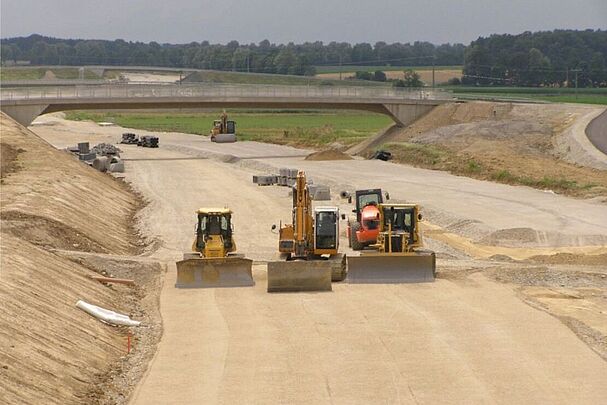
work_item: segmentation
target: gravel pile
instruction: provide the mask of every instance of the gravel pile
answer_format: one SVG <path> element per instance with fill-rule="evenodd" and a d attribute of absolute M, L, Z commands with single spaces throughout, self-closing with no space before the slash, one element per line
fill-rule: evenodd
<path fill-rule="evenodd" d="M 95 152 L 96 154 L 104 156 L 107 155 L 118 155 L 121 151 L 120 149 L 115 146 L 111 144 L 103 143 L 101 143 L 91 148 L 91 152 Z"/>

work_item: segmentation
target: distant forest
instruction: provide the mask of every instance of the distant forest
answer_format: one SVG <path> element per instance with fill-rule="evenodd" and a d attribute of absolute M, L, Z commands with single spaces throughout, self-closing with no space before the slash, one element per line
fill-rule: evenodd
<path fill-rule="evenodd" d="M 527 32 L 517 35 L 494 35 L 474 41 L 466 48 L 465 55 L 463 83 L 468 84 L 534 86 L 558 86 L 567 85 L 574 88 L 576 75 L 579 87 L 607 87 L 607 31 L 595 30 L 578 31 L 570 30 L 557 30 L 546 32 Z"/>
<path fill-rule="evenodd" d="M 207 41 L 179 45 L 123 41 L 59 39 L 35 35 L 0 40 L 1 61 L 4 65 L 27 60 L 34 65 L 120 65 L 155 66 L 301 75 L 315 75 L 317 66 L 441 66 L 464 65 L 463 83 L 471 85 L 572 86 L 577 75 L 579 87 L 607 86 L 607 30 L 558 30 L 537 33 L 526 32 L 518 35 L 493 35 L 487 38 L 480 38 L 468 45 L 458 44 L 435 45 L 428 42 L 400 43 L 388 44 L 384 42 L 351 44 L 343 42 L 308 42 L 301 44 L 273 44 L 266 40 L 256 44 L 239 44 L 236 40 L 225 44 L 211 44 Z"/>

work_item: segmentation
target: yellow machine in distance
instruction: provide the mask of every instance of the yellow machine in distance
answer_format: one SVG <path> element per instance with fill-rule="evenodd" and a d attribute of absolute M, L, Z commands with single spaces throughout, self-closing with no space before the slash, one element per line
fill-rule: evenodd
<path fill-rule="evenodd" d="M 436 267 L 435 253 L 424 249 L 419 223 L 422 219 L 419 206 L 415 204 L 382 203 L 378 205 L 379 211 L 379 231 L 376 244 L 371 246 L 371 251 L 361 251 L 360 256 L 348 256 L 348 273 L 347 280 L 351 283 L 404 283 L 433 281 L 435 277 Z"/>
<path fill-rule="evenodd" d="M 299 170 L 293 190 L 292 224 L 281 225 L 279 232 L 279 252 L 285 257 L 287 261 L 268 262 L 268 292 L 293 291 L 331 291 L 331 281 L 341 281 L 345 276 L 345 257 L 338 253 L 339 243 L 339 209 L 335 207 L 312 207 L 312 202 L 304 172 Z"/>
<path fill-rule="evenodd" d="M 237 141 L 236 134 L 236 123 L 232 120 L 228 120 L 228 114 L 224 111 L 221 115 L 219 120 L 214 120 L 212 130 L 211 128 L 210 137 L 212 142 L 221 143 L 231 143 Z"/>
<path fill-rule="evenodd" d="M 183 288 L 190 288 L 252 286 L 254 282 L 252 275 L 252 260 L 244 258 L 244 256 L 236 254 L 236 244 L 233 237 L 232 212 L 229 208 L 202 208 L 196 211 L 197 217 L 196 236 L 192 245 L 192 253 L 184 253 L 184 260 L 177 262 L 177 280 L 176 287 Z"/>

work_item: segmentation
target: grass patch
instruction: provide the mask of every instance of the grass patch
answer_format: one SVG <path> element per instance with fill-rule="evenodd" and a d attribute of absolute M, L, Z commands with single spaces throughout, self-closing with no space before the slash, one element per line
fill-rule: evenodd
<path fill-rule="evenodd" d="M 347 86 L 387 86 L 391 83 L 384 83 L 359 80 L 348 80 L 322 79 L 313 77 L 305 76 L 253 73 L 214 71 L 208 71 L 201 71 L 190 74 L 184 81 L 184 83 L 196 83 L 200 82 L 213 83 L 255 84 L 282 85 L 308 85 Z"/>
<path fill-rule="evenodd" d="M 390 119 L 383 115 L 373 113 L 344 111 L 328 112 L 275 110 L 266 110 L 262 112 L 250 112 L 250 110 L 231 110 L 230 118 L 236 120 L 238 139 L 299 146 L 315 147 L 337 142 L 347 146 L 355 144 L 374 134 L 391 123 Z M 218 118 L 220 112 L 186 113 L 153 113 L 107 112 L 101 113 L 78 111 L 66 112 L 66 118 L 73 120 L 85 120 L 113 122 L 123 127 L 163 132 L 180 132 L 204 135 L 208 135 L 213 121 Z"/>
<path fill-rule="evenodd" d="M 32 80 L 37 80 L 42 79 L 47 71 L 51 71 L 57 79 L 61 79 L 65 80 L 72 79 L 80 79 L 80 74 L 78 68 L 30 68 L 9 68 L 3 67 L 0 71 L 0 81 Z M 99 75 L 88 69 L 84 69 L 84 79 L 100 79 Z"/>
<path fill-rule="evenodd" d="M 472 99 L 502 98 L 525 99 L 546 101 L 553 102 L 576 103 L 607 105 L 607 88 L 581 88 L 577 90 L 577 96 L 575 88 L 542 88 L 520 87 L 487 87 L 465 86 L 443 86 L 444 89 L 452 90 L 456 96 L 463 98 Z"/>
<path fill-rule="evenodd" d="M 315 66 L 317 74 L 330 73 L 353 73 L 357 71 L 364 71 L 373 72 L 377 70 L 385 71 L 402 71 L 411 69 L 417 71 L 432 70 L 432 66 L 375 66 L 353 65 L 345 65 L 343 66 Z M 462 70 L 462 66 L 455 65 L 453 66 L 435 66 L 435 71 L 444 70 Z"/>
<path fill-rule="evenodd" d="M 505 169 L 498 170 L 486 167 L 474 159 L 464 154 L 459 154 L 443 146 L 408 143 L 390 143 L 377 148 L 392 152 L 394 162 L 404 163 L 423 168 L 448 171 L 456 175 L 463 175 L 483 180 L 489 180 L 501 183 L 515 185 L 521 185 L 572 195 L 579 195 L 597 186 L 597 184 L 589 183 L 583 183 L 565 178 L 523 176 L 518 176 Z"/>

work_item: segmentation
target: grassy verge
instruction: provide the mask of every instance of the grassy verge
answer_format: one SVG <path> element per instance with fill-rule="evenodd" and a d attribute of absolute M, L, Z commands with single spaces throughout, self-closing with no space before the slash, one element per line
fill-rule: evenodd
<path fill-rule="evenodd" d="M 348 80 L 322 79 L 313 77 L 288 75 L 270 74 L 233 72 L 219 71 L 202 71 L 192 73 L 183 82 L 190 83 L 204 82 L 211 83 L 259 84 L 288 85 L 316 85 L 339 86 L 385 86 L 389 84 L 384 83 L 359 80 Z"/>
<path fill-rule="evenodd" d="M 317 74 L 332 73 L 337 73 L 341 72 L 350 73 L 358 71 L 366 71 L 373 72 L 377 70 L 385 71 L 402 71 L 411 69 L 417 71 L 432 70 L 432 66 L 375 66 L 353 65 L 346 65 L 342 66 L 315 66 Z M 434 69 L 438 71 L 441 70 L 461 70 L 463 66 L 435 66 Z"/>
<path fill-rule="evenodd" d="M 466 98 L 499 98 L 528 99 L 555 102 L 578 103 L 607 105 L 607 88 L 586 88 L 578 89 L 577 94 L 575 88 L 540 88 L 518 87 L 490 87 L 446 86 L 442 88 L 454 91 L 454 95 Z"/>
<path fill-rule="evenodd" d="M 346 146 L 355 144 L 374 134 L 392 122 L 388 117 L 374 113 L 341 111 L 331 112 L 275 110 L 266 111 L 234 110 L 229 112 L 231 118 L 237 122 L 237 133 L 240 140 L 249 140 L 280 144 L 287 144 L 295 146 L 320 147 L 336 142 Z M 149 112 L 150 113 L 110 112 L 99 113 L 74 111 L 66 113 L 67 118 L 73 120 L 85 120 L 113 122 L 123 127 L 164 132 L 179 132 L 208 135 L 214 119 L 218 118 L 219 112 L 183 113 Z"/>
<path fill-rule="evenodd" d="M 454 152 L 445 146 L 408 143 L 392 143 L 390 144 L 382 145 L 380 149 L 390 151 L 395 162 L 404 163 L 423 168 L 448 171 L 454 174 L 485 180 L 489 180 L 505 184 L 529 186 L 534 188 L 551 190 L 557 193 L 578 196 L 584 196 L 594 188 L 600 186 L 593 183 L 582 182 L 564 177 L 538 176 L 531 174 L 515 174 L 507 169 L 492 167 L 483 163 L 468 154 Z"/>
<path fill-rule="evenodd" d="M 42 79 L 47 71 L 51 71 L 57 79 L 79 79 L 80 77 L 78 68 L 53 68 L 49 69 L 45 68 L 9 68 L 3 67 L 0 71 L 0 81 L 25 80 L 37 80 Z M 100 77 L 92 71 L 88 69 L 84 69 L 84 79 L 99 79 Z"/>

